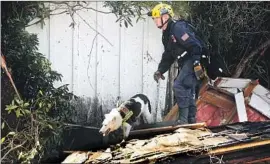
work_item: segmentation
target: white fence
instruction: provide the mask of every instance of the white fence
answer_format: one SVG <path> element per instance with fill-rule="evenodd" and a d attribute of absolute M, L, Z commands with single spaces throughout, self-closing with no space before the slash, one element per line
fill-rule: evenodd
<path fill-rule="evenodd" d="M 46 20 L 46 24 L 42 29 L 40 25 L 34 25 L 27 28 L 29 32 L 38 34 L 40 44 L 38 50 L 42 53 L 51 61 L 53 69 L 64 75 L 61 83 L 55 85 L 70 84 L 68 89 L 78 96 L 91 98 L 96 97 L 99 99 L 105 112 L 111 109 L 115 104 L 118 96 L 120 96 L 121 100 L 125 100 L 137 93 L 145 93 L 149 98 L 153 109 L 155 109 L 158 102 L 158 120 L 161 120 L 161 111 L 164 107 L 165 99 L 166 81 L 161 81 L 159 95 L 157 95 L 157 85 L 153 78 L 153 74 L 156 70 L 162 54 L 163 50 L 161 39 L 162 31 L 156 28 L 152 20 L 148 18 L 137 23 L 133 19 L 133 26 L 126 28 L 124 26 L 120 27 L 114 14 L 105 14 L 91 10 L 82 10 L 74 14 L 75 28 L 69 27 L 72 22 L 71 17 L 66 14 L 51 16 L 50 19 Z M 102 2 L 93 2 L 92 7 L 99 10 L 105 11 L 109 9 L 102 7 Z"/>

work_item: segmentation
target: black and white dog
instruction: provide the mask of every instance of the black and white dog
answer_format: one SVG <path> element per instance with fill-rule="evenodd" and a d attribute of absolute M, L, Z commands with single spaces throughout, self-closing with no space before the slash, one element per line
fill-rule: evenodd
<path fill-rule="evenodd" d="M 124 136 L 124 140 L 128 137 L 133 124 L 134 124 L 141 115 L 145 123 L 153 123 L 153 118 L 151 114 L 151 107 L 150 102 L 147 96 L 143 94 L 136 94 L 128 100 L 123 103 L 118 107 L 117 108 L 113 108 L 110 113 L 106 114 L 105 113 L 105 118 L 102 124 L 102 126 L 99 132 L 103 134 L 103 136 L 105 136 L 109 134 L 109 133 L 118 129 L 122 126 Z"/>

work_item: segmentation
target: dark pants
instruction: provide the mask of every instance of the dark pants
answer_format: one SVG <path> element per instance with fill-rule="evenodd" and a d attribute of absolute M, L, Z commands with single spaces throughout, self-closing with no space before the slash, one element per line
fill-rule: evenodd
<path fill-rule="evenodd" d="M 196 112 L 197 110 L 196 105 L 196 101 L 198 94 L 198 89 L 199 91 L 201 81 L 198 81 L 196 78 L 193 67 L 193 63 L 192 60 L 188 60 L 183 63 L 182 67 L 180 67 L 179 74 L 177 78 L 174 83 L 174 91 L 175 93 L 176 101 L 179 107 L 179 118 L 178 122 L 181 124 L 195 123 L 196 121 Z"/>

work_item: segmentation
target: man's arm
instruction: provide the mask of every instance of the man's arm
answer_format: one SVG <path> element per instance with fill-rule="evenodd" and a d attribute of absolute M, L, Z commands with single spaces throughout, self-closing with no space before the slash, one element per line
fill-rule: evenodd
<path fill-rule="evenodd" d="M 168 72 L 168 70 L 174 61 L 174 59 L 171 54 L 168 53 L 170 52 L 164 51 L 162 55 L 162 58 L 158 66 L 158 71 L 162 74 L 164 74 L 167 70 Z"/>
<path fill-rule="evenodd" d="M 200 41 L 195 38 L 195 34 L 192 32 L 190 30 L 186 24 L 186 23 L 182 22 L 184 23 L 179 23 L 175 24 L 174 28 L 173 29 L 173 33 L 175 36 L 178 42 L 185 48 L 189 51 L 192 56 L 193 61 L 200 61 L 200 59 L 202 51 L 202 46 L 200 42 Z"/>

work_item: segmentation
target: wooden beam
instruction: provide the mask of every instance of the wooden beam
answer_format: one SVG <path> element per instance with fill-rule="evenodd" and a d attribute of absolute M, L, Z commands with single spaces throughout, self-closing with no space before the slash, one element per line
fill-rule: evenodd
<path fill-rule="evenodd" d="M 248 121 L 247 113 L 246 108 L 244 97 L 243 92 L 238 92 L 240 93 L 235 94 L 235 99 L 236 107 L 238 115 L 239 121 L 240 122 Z"/>
<path fill-rule="evenodd" d="M 262 141 L 257 141 L 249 143 L 244 143 L 233 146 L 226 147 L 222 148 L 218 148 L 210 151 L 206 154 L 210 155 L 214 155 L 214 154 L 216 155 L 225 153 L 238 150 L 249 148 L 265 145 L 270 145 L 270 139 Z"/>
<path fill-rule="evenodd" d="M 174 121 L 178 119 L 178 115 L 179 109 L 177 104 L 175 104 L 171 109 L 168 114 L 164 117 L 163 121 Z"/>
<path fill-rule="evenodd" d="M 203 94 L 204 92 L 208 90 L 209 86 L 208 83 L 209 79 L 206 77 L 205 77 L 202 82 L 202 85 L 199 92 L 199 96 Z"/>
<path fill-rule="evenodd" d="M 219 83 L 223 80 L 221 79 L 223 78 L 219 77 L 214 81 L 214 85 L 212 86 L 217 87 L 219 85 L 217 84 L 221 84 Z"/>
<path fill-rule="evenodd" d="M 250 161 L 246 163 L 248 164 L 253 164 L 257 163 L 258 164 L 260 162 L 269 162 L 270 161 L 270 157 L 266 158 Z"/>
<path fill-rule="evenodd" d="M 155 132 L 171 131 L 173 131 L 179 128 L 188 128 L 195 129 L 199 128 L 206 127 L 206 123 L 203 122 L 203 123 L 186 124 L 182 125 L 170 126 L 155 128 L 151 128 L 138 130 L 131 131 L 130 134 L 131 135 L 143 134 Z"/>
<path fill-rule="evenodd" d="M 251 96 L 252 92 L 254 89 L 259 83 L 259 81 L 257 80 L 253 80 L 253 82 L 252 80 L 246 88 L 245 88 L 243 92 L 244 92 L 244 97 L 246 101 L 245 102 L 247 105 L 248 103 L 247 98 Z"/>
<path fill-rule="evenodd" d="M 229 96 L 219 92 L 215 90 L 209 90 L 204 93 L 203 94 L 201 97 L 201 101 L 203 101 L 207 103 L 211 104 L 217 107 L 226 109 L 230 109 L 234 108 L 235 104 L 233 98 Z"/>

